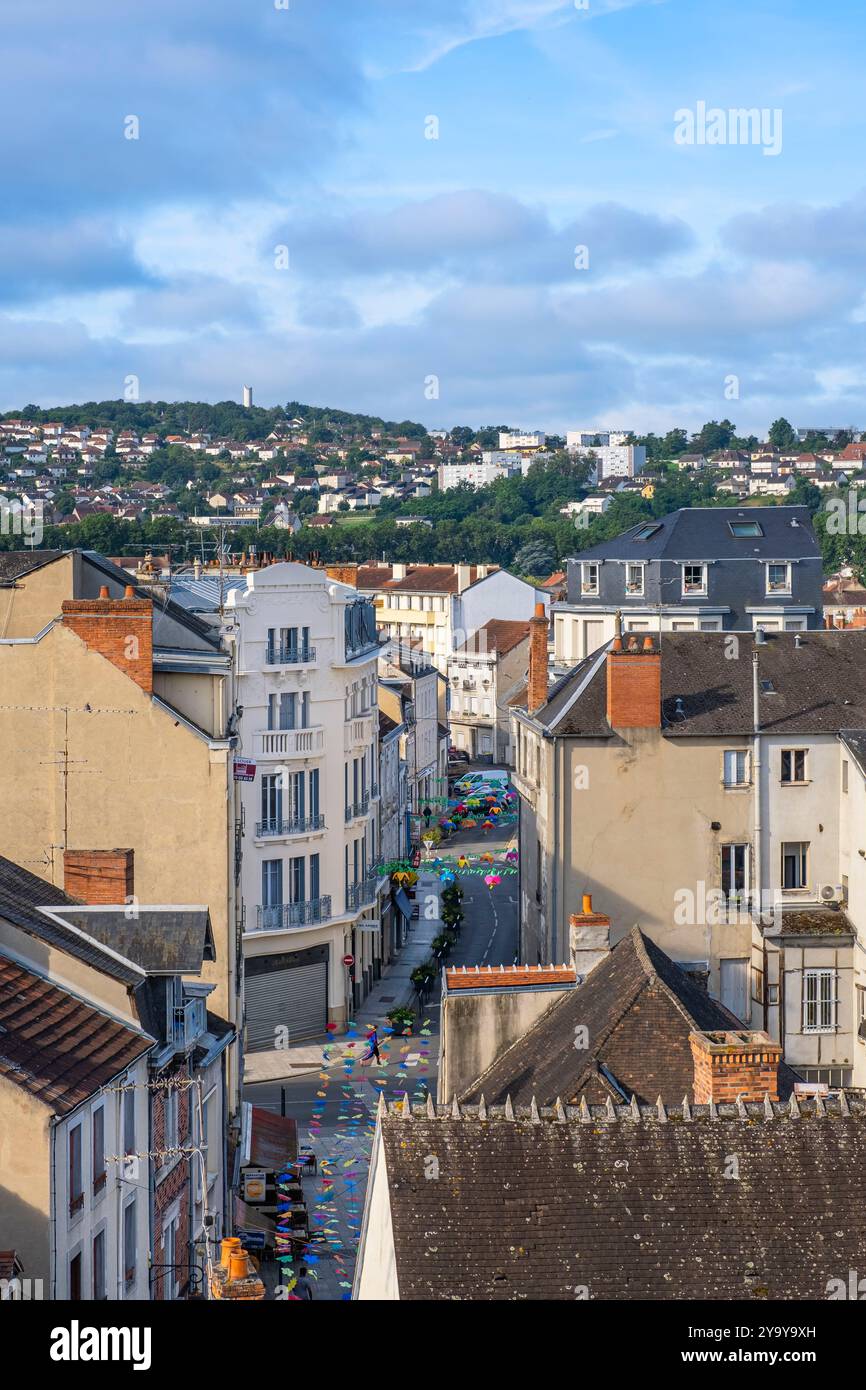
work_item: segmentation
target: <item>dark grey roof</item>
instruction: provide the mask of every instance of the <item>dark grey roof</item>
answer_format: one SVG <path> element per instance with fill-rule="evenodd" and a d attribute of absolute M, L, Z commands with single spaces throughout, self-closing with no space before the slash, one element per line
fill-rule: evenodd
<path fill-rule="evenodd" d="M 581 551 L 574 559 L 579 560 L 611 559 L 693 561 L 717 559 L 751 558 L 784 559 L 821 558 L 820 546 L 812 527 L 809 509 L 802 506 L 683 508 L 656 519 L 648 518 L 613 539 Z M 764 533 L 762 537 L 736 538 L 727 523 L 738 520 L 759 522 Z M 650 524 L 660 527 L 648 540 L 635 540 L 636 534 Z"/>
<path fill-rule="evenodd" d="M 522 1108 L 511 1121 L 502 1111 L 430 1118 L 393 1111 L 380 1117 L 400 1299 L 405 1300 L 725 1300 L 825 1300 L 831 1278 L 846 1286 L 850 1271 L 866 1268 L 866 1118 L 861 1097 L 844 1101 L 801 1102 L 797 1118 L 777 1103 L 768 1118 L 762 1105 L 720 1106 L 715 1119 L 702 1106 L 688 1119 L 674 1111 L 659 1119 L 655 1107 L 617 1107 L 611 1120 L 602 1106 L 593 1107 L 587 1124 L 572 1110 L 564 1122 L 548 1109 L 536 1121 Z M 728 1155 L 737 1155 L 737 1180 L 731 1179 Z M 437 1180 L 431 1179 L 431 1155 L 437 1160 Z"/>
<path fill-rule="evenodd" d="M 64 552 L 57 550 L 39 550 L 29 549 L 24 551 L 0 551 L 0 587 L 11 586 L 19 579 L 60 557 Z"/>
<path fill-rule="evenodd" d="M 510 1093 L 513 1101 L 528 1104 L 534 1095 L 540 1103 L 577 1102 L 582 1094 L 601 1103 L 609 1093 L 652 1104 L 660 1094 L 667 1104 L 680 1104 L 684 1095 L 693 1096 L 694 1066 L 688 1033 L 743 1028 L 743 1022 L 696 984 L 665 952 L 635 926 L 577 988 L 564 995 L 463 1093 L 467 1099 L 478 1099 L 482 1093 L 489 1102 L 502 1103 Z M 780 1067 L 780 1095 L 786 1099 L 797 1079 L 787 1066 Z M 575 1048 L 576 1027 L 587 1029 L 588 1047 Z"/>
<path fill-rule="evenodd" d="M 83 551 L 84 558 L 106 579 L 113 580 L 124 589 L 127 585 L 132 587 L 137 598 L 153 600 L 153 636 L 154 646 L 178 647 L 178 642 L 172 637 L 171 626 L 173 622 L 211 649 L 222 651 L 222 645 L 219 633 L 212 623 L 199 618 L 196 614 L 188 611 L 173 600 L 159 597 L 150 586 L 137 584 L 127 571 L 116 565 L 97 552 Z"/>
<path fill-rule="evenodd" d="M 102 948 L 97 941 L 85 937 L 40 911 L 40 907 L 59 909 L 65 913 L 78 906 L 77 902 L 63 891 L 0 855 L 0 916 L 46 944 L 57 948 L 127 985 L 135 985 L 141 982 L 141 972 L 125 961 L 116 959 Z"/>
<path fill-rule="evenodd" d="M 204 961 L 215 959 L 214 941 L 208 909 L 204 907 L 175 906 L 139 907 L 135 917 L 127 917 L 130 908 L 80 907 L 67 909 L 63 915 L 67 921 L 151 974 L 198 974 Z"/>
<path fill-rule="evenodd" d="M 783 936 L 802 936 L 832 938 L 836 940 L 849 937 L 852 941 L 856 936 L 855 928 L 845 912 L 839 908 L 823 904 L 783 908 L 781 915 L 781 930 Z"/>
<path fill-rule="evenodd" d="M 846 742 L 866 729 L 866 629 L 766 633 L 766 642 L 757 644 L 754 633 L 662 633 L 660 638 L 662 678 L 662 713 L 667 737 L 750 735 L 753 731 L 752 656 L 758 654 L 760 727 L 766 733 L 814 734 L 846 732 Z M 603 659 L 585 690 L 565 709 L 588 675 L 593 660 L 587 659 L 562 678 L 534 719 L 560 736 L 609 737 L 613 734 L 606 717 L 606 673 Z"/>

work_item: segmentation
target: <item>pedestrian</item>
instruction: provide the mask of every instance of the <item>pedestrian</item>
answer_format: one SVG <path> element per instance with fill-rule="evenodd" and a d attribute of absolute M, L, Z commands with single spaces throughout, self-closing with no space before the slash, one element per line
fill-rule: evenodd
<path fill-rule="evenodd" d="M 312 1284 L 309 1278 L 306 1266 L 301 1265 L 299 1268 L 298 1277 L 295 1285 L 294 1292 L 300 1300 L 313 1300 Z"/>
<path fill-rule="evenodd" d="M 367 1042 L 368 1050 L 362 1059 L 363 1063 L 375 1059 L 377 1065 L 381 1065 L 381 1060 L 377 1032 L 375 1026 L 367 1037 Z"/>
<path fill-rule="evenodd" d="M 425 822 L 425 828 L 429 828 L 433 813 L 432 808 L 428 805 L 426 805 L 423 810 L 423 814 Z"/>

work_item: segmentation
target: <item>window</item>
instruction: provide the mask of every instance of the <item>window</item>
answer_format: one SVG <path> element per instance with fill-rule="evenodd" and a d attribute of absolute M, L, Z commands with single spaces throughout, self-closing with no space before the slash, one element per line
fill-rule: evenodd
<path fill-rule="evenodd" d="M 805 889 L 808 884 L 808 842 L 784 842 L 782 846 L 782 888 L 792 890 Z"/>
<path fill-rule="evenodd" d="M 261 789 L 261 810 L 263 829 L 278 830 L 282 820 L 282 774 L 266 774 L 262 776 Z"/>
<path fill-rule="evenodd" d="M 282 905 L 283 896 L 282 889 L 282 860 L 272 860 L 262 862 L 262 902 L 264 907 L 277 907 Z"/>
<path fill-rule="evenodd" d="M 842 792 L 847 795 L 848 792 L 848 781 L 849 767 L 847 759 L 842 759 L 842 769 L 841 778 Z"/>
<path fill-rule="evenodd" d="M 105 1110 L 103 1105 L 93 1111 L 92 1120 L 92 1181 L 94 1194 L 100 1193 L 105 1189 L 106 1181 L 104 1130 Z"/>
<path fill-rule="evenodd" d="M 632 538 L 635 541 L 645 541 L 649 539 L 661 529 L 661 524 L 654 524 L 650 523 L 642 526 L 637 530 Z"/>
<path fill-rule="evenodd" d="M 806 783 L 806 749 L 791 749 L 781 751 L 781 782 L 787 784 Z"/>
<path fill-rule="evenodd" d="M 134 1284 L 136 1269 L 136 1201 L 134 1197 L 125 1207 L 123 1213 L 123 1256 L 124 1280 L 126 1285 Z"/>
<path fill-rule="evenodd" d="M 80 1123 L 70 1129 L 68 1139 L 69 1177 L 69 1190 L 68 1195 L 70 1216 L 80 1211 L 84 1204 L 84 1197 L 82 1181 L 82 1128 Z"/>
<path fill-rule="evenodd" d="M 72 1301 L 80 1301 L 82 1296 L 82 1284 L 81 1279 L 82 1269 L 81 1254 L 79 1253 L 70 1259 L 69 1266 L 69 1299 Z"/>
<path fill-rule="evenodd" d="M 178 1132 L 178 1091 L 172 1087 L 167 1087 L 164 1093 L 164 1145 L 166 1149 L 176 1149 L 179 1143 Z"/>
<path fill-rule="evenodd" d="M 290 863 L 291 887 L 291 903 L 302 903 L 306 900 L 305 883 L 305 859 L 300 856 L 292 858 Z"/>
<path fill-rule="evenodd" d="M 831 968 L 814 968 L 803 971 L 803 1033 L 819 1033 L 834 1032 L 836 1028 L 837 1005 L 836 994 L 836 971 Z"/>
<path fill-rule="evenodd" d="M 135 1091 L 131 1089 L 124 1092 L 124 1155 L 134 1154 L 136 1150 L 135 1131 Z M 127 1079 L 127 1084 L 132 1085 L 131 1077 Z"/>
<path fill-rule="evenodd" d="M 866 987 L 860 986 L 856 986 L 856 1025 L 859 1036 L 866 1041 L 866 1029 L 863 1028 L 866 1023 Z"/>
<path fill-rule="evenodd" d="M 756 521 L 732 521 L 728 523 L 732 535 L 737 538 L 758 538 L 763 536 L 763 530 L 760 523 Z"/>
<path fill-rule="evenodd" d="M 312 769 L 309 774 L 309 785 L 310 815 L 315 825 L 320 814 L 320 773 L 318 769 Z"/>
<path fill-rule="evenodd" d="M 781 593 L 790 594 L 791 590 L 790 575 L 790 565 L 786 563 L 777 563 L 771 562 L 766 564 L 766 593 Z"/>
<path fill-rule="evenodd" d="M 163 1232 L 163 1258 L 162 1263 L 167 1267 L 164 1272 L 163 1297 L 169 1300 L 176 1297 L 178 1281 L 178 1273 L 176 1268 L 178 1256 L 178 1218 L 176 1216 L 165 1225 Z"/>
<path fill-rule="evenodd" d="M 721 847 L 721 885 L 726 897 L 743 898 L 748 892 L 749 845 L 745 843 L 725 845 Z"/>
<path fill-rule="evenodd" d="M 747 751 L 733 750 L 725 750 L 724 755 L 724 787 L 738 787 L 748 783 L 747 765 Z"/>
<path fill-rule="evenodd" d="M 584 562 L 581 566 L 582 576 L 581 591 L 586 594 L 592 594 L 597 595 L 599 591 L 599 567 L 597 563 Z"/>
<path fill-rule="evenodd" d="M 310 898 L 314 901 L 320 897 L 320 855 L 317 853 L 310 856 Z"/>
<path fill-rule="evenodd" d="M 644 593 L 644 566 L 641 564 L 630 564 L 626 565 L 626 594 L 641 595 Z"/>
<path fill-rule="evenodd" d="M 92 1271 L 93 1301 L 105 1300 L 107 1296 L 106 1287 L 105 1252 L 105 1230 L 99 1230 L 93 1238 L 92 1251 Z"/>
<path fill-rule="evenodd" d="M 684 595 L 693 594 L 700 594 L 705 595 L 707 591 L 706 576 L 706 566 L 702 564 L 684 564 L 682 571 L 682 591 Z"/>

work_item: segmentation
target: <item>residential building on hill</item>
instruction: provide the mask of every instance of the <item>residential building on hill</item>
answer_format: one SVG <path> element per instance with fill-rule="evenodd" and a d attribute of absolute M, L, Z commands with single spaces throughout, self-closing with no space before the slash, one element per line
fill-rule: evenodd
<path fill-rule="evenodd" d="M 613 636 L 615 614 L 622 611 L 625 632 L 737 630 L 761 626 L 766 630 L 805 630 L 822 626 L 822 561 L 820 547 L 805 506 L 685 508 L 638 524 L 612 540 L 590 547 L 568 562 L 568 598 L 554 612 L 555 669 L 563 670 L 592 653 Z"/>

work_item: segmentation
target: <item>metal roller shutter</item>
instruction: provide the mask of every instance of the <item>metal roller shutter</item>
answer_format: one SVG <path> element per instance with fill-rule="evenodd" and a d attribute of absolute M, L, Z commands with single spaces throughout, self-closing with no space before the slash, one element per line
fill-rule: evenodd
<path fill-rule="evenodd" d="M 273 1050 L 278 1027 L 288 1028 L 290 1044 L 325 1032 L 327 1021 L 327 961 L 318 961 L 293 968 L 276 969 L 245 977 L 247 1051 Z"/>

